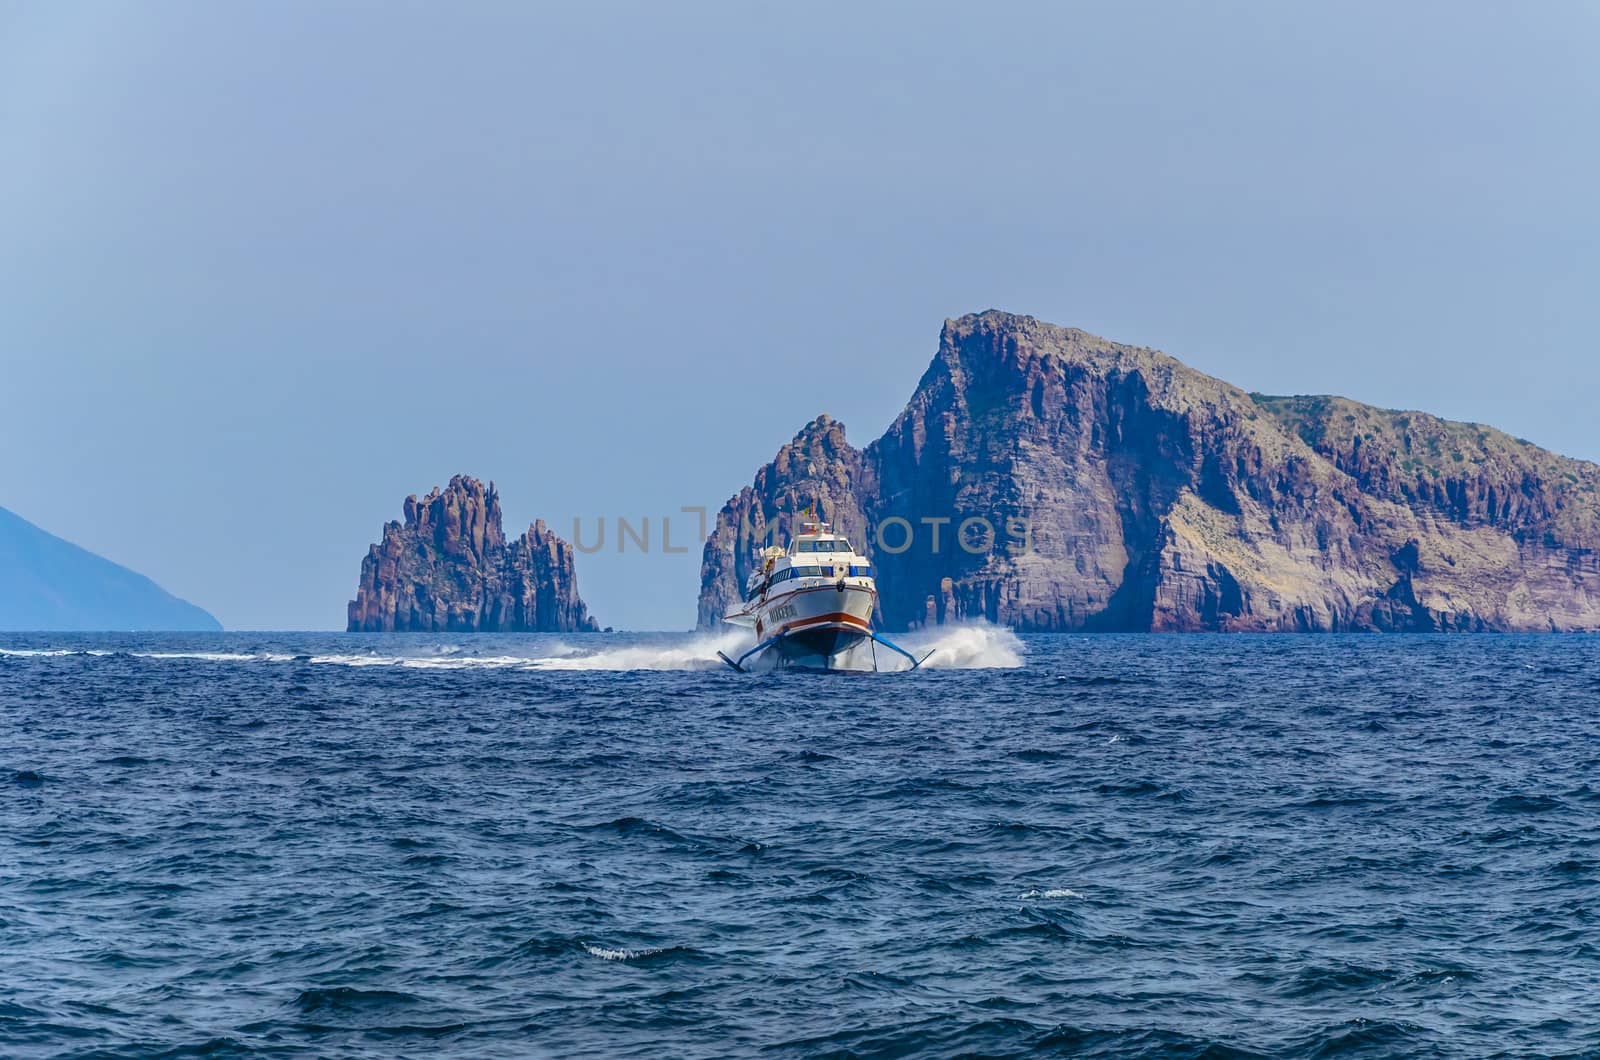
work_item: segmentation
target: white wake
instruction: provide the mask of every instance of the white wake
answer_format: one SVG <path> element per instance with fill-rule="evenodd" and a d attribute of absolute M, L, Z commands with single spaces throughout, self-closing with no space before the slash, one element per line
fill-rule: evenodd
<path fill-rule="evenodd" d="M 1023 665 L 1024 644 L 1011 629 L 985 624 L 965 624 L 936 628 L 898 642 L 920 658 L 931 649 L 934 653 L 924 665 L 931 669 L 1001 669 L 1018 668 Z"/>
<path fill-rule="evenodd" d="M 0 648 L 0 656 L 25 657 L 87 656 L 102 657 L 118 655 L 161 661 L 185 660 L 216 663 L 302 663 L 350 667 L 392 667 L 416 670 L 652 671 L 714 670 L 723 667 L 718 651 L 735 658 L 754 645 L 751 631 L 730 626 L 724 631 L 677 635 L 656 635 L 620 644 L 605 636 L 546 641 L 524 654 L 474 655 L 461 644 L 435 645 L 415 654 L 368 652 L 294 654 L 282 651 L 233 652 L 221 651 L 112 651 L 103 649 L 27 648 Z M 893 639 L 919 658 L 933 651 L 925 666 L 931 669 L 1015 668 L 1022 665 L 1023 644 L 1010 630 L 981 624 L 939 628 Z M 886 671 L 902 660 L 880 647 L 876 655 Z M 502 639 L 494 646 L 504 652 L 507 643 Z"/>
<path fill-rule="evenodd" d="M 580 649 L 569 649 L 560 654 L 530 661 L 528 668 L 543 670 L 694 670 L 720 668 L 725 664 L 716 656 L 720 650 L 734 657 L 752 645 L 750 634 L 745 630 L 730 628 L 727 632 L 699 634 L 676 644 L 636 644 L 585 652 Z"/>

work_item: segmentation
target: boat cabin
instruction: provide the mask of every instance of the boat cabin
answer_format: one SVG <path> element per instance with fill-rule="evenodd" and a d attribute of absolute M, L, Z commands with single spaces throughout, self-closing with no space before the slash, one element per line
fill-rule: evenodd
<path fill-rule="evenodd" d="M 791 540 L 786 550 L 773 546 L 762 552 L 763 564 L 751 577 L 747 586 L 746 600 L 753 600 L 779 583 L 798 578 L 837 579 L 871 579 L 874 573 L 865 556 L 856 553 L 848 539 L 833 532 L 829 523 L 807 521 L 803 524 L 801 533 Z"/>

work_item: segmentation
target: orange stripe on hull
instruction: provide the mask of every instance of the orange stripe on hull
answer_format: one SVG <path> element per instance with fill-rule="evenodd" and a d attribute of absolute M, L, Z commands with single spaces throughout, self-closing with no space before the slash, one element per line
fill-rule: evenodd
<path fill-rule="evenodd" d="M 846 612 L 837 612 L 816 616 L 780 627 L 778 636 L 824 625 L 838 625 L 845 626 L 865 634 L 871 634 L 871 629 L 858 617 Z"/>
<path fill-rule="evenodd" d="M 777 627 L 777 635 L 781 635 L 801 626 L 808 627 L 812 624 L 839 619 L 842 615 L 842 620 L 867 633 L 872 632 L 866 620 L 856 615 L 842 612 L 806 617 L 791 625 Z M 802 588 L 779 594 L 761 604 L 766 611 L 783 606 L 787 602 L 797 597 L 813 593 L 824 592 L 834 593 L 838 591 L 835 585 L 830 585 Z M 850 586 L 848 591 L 870 595 L 875 609 L 878 595 L 875 589 L 861 586 Z M 768 625 L 759 618 L 754 627 L 758 638 L 764 637 Z"/>

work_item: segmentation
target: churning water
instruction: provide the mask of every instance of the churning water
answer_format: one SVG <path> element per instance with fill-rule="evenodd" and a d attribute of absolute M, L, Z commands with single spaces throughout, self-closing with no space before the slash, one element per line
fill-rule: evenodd
<path fill-rule="evenodd" d="M 738 675 L 710 661 L 736 638 L 266 635 L 166 636 L 0 635 L 0 1056 L 911 1056 L 1056 1054 L 1110 1057 L 1595 1055 L 1600 1046 L 1600 643 L 1586 638 L 1026 637 L 970 628 L 941 634 L 936 668 L 896 675 Z"/>

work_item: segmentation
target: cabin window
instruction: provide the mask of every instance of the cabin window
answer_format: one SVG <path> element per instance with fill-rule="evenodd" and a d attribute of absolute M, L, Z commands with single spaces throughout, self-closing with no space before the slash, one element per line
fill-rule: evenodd
<path fill-rule="evenodd" d="M 854 551 L 849 542 L 843 539 L 829 539 L 825 540 L 801 540 L 795 543 L 795 553 L 832 553 L 836 552 L 847 553 Z"/>
<path fill-rule="evenodd" d="M 850 575 L 856 577 L 873 577 L 871 565 L 851 565 L 850 570 Z"/>

